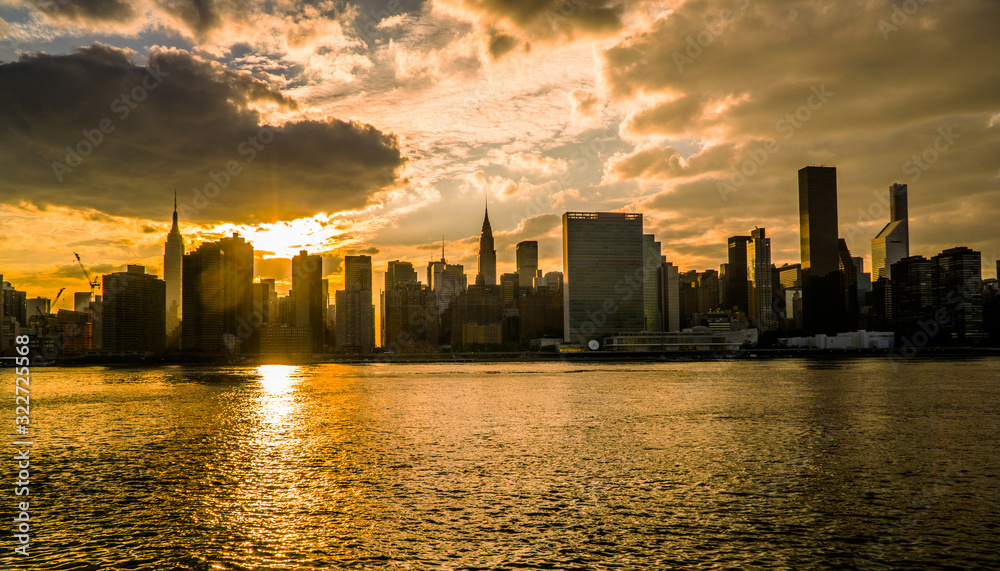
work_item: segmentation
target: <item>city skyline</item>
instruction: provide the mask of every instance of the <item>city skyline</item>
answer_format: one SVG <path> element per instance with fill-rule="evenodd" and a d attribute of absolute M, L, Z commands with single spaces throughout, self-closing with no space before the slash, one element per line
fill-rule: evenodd
<path fill-rule="evenodd" d="M 997 211 L 998 81 L 979 69 L 1000 41 L 987 25 L 1000 9 L 991 3 L 929 4 L 900 17 L 890 3 L 817 8 L 805 1 L 794 14 L 775 3 L 616 3 L 604 13 L 581 8 L 564 16 L 558 4 L 539 4 L 534 11 L 445 0 L 364 5 L 343 13 L 269 7 L 245 12 L 221 4 L 177 17 L 154 2 L 121 3 L 122 10 L 94 11 L 66 2 L 0 6 L 0 124 L 12 127 L 3 149 L 0 218 L 7 242 L 0 261 L 8 280 L 40 297 L 87 289 L 71 252 L 77 251 L 94 274 L 105 274 L 135 263 L 163 276 L 162 248 L 175 188 L 187 250 L 239 231 L 257 250 L 257 277 L 274 277 L 281 292 L 290 288 L 290 259 L 302 249 L 326 257 L 325 275 L 336 288 L 344 255 L 375 256 L 375 283 L 381 283 L 386 261 L 434 259 L 445 233 L 448 261 L 476 269 L 479 229 L 466 221 L 480 218 L 483 195 L 489 200 L 499 276 L 514 267 L 514 244 L 537 240 L 540 269 L 558 268 L 562 211 L 642 211 L 670 261 L 681 268 L 716 268 L 728 258 L 716 245 L 755 226 L 767 229 L 775 264 L 798 262 L 794 170 L 804 165 L 837 165 L 841 233 L 851 252 L 873 268 L 869 244 L 889 219 L 885 188 L 896 182 L 908 185 L 910 250 L 928 255 L 961 245 L 983 252 L 985 278 L 994 277 L 1000 245 L 990 214 Z M 822 41 L 786 45 L 805 31 Z M 73 112 L 48 121 L 41 108 Z M 106 83 L 87 81 L 93 71 L 103 70 Z M 874 67 L 885 70 L 870 77 L 852 71 Z M 86 154 L 74 164 L 66 145 Z M 73 308 L 73 297 L 66 295 L 57 308 Z"/>

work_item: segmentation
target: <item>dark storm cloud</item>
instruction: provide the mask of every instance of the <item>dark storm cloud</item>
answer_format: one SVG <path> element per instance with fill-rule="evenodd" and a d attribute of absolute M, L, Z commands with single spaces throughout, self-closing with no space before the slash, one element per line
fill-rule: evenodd
<path fill-rule="evenodd" d="M 79 23 L 106 23 L 110 22 L 121 23 L 131 21 L 137 16 L 137 12 L 132 2 L 125 0 L 34 0 L 31 4 L 51 18 L 67 20 Z"/>
<path fill-rule="evenodd" d="M 67 55 L 30 54 L 0 69 L 0 167 L 6 178 L 0 189 L 0 202 L 91 208 L 115 216 L 162 218 L 168 214 L 173 191 L 176 187 L 184 219 L 197 222 L 271 222 L 366 206 L 370 195 L 395 180 L 395 170 L 403 164 L 396 138 L 367 125 L 333 119 L 324 121 L 306 120 L 268 126 L 258 109 L 293 112 L 296 103 L 247 74 L 235 73 L 181 50 L 153 49 L 146 67 L 132 63 L 132 53 L 98 44 Z"/>
<path fill-rule="evenodd" d="M 976 243 L 994 216 L 979 197 L 1000 191 L 996 158 L 1000 153 L 1000 76 L 992 63 L 1000 47 L 1000 3 L 990 1 L 825 3 L 802 0 L 691 0 L 603 52 L 603 77 L 611 99 L 634 104 L 621 132 L 638 143 L 636 149 L 609 162 L 605 173 L 609 180 L 640 179 L 666 188 L 645 206 L 674 213 L 683 224 L 710 209 L 723 215 L 720 225 L 734 228 L 755 220 L 797 229 L 797 169 L 819 163 L 838 166 L 841 235 L 847 237 L 851 249 L 865 255 L 887 215 L 879 207 L 892 181 L 909 184 L 912 251 L 930 255 L 949 245 L 925 222 L 946 214 L 953 242 Z M 707 145 L 693 156 L 667 141 L 701 142 Z M 990 248 L 1000 248 L 994 232 Z"/>

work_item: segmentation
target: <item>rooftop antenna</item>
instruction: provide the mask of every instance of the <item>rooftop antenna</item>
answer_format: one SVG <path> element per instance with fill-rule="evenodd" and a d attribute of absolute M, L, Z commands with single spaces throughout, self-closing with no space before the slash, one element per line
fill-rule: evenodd
<path fill-rule="evenodd" d="M 446 236 L 442 235 L 442 257 L 441 259 L 443 263 L 445 260 L 445 255 L 444 251 L 445 243 L 445 237 Z"/>

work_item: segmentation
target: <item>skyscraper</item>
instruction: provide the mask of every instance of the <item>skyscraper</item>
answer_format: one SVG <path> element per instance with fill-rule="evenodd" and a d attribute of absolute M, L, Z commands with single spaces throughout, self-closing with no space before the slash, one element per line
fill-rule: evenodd
<path fill-rule="evenodd" d="M 909 256 L 908 211 L 907 185 L 895 183 L 889 187 L 889 201 L 890 219 L 887 224 L 872 241 L 872 266 L 871 279 L 891 278 L 891 266 L 896 262 Z"/>
<path fill-rule="evenodd" d="M 864 258 L 859 256 L 854 256 L 852 259 L 854 263 L 856 272 L 858 306 L 861 307 L 867 305 L 868 294 L 872 289 L 871 273 L 864 271 Z"/>
<path fill-rule="evenodd" d="M 843 248 L 839 236 L 836 167 L 809 166 L 798 170 L 799 194 L 801 263 L 803 286 L 802 300 L 804 328 L 812 332 L 830 334 L 853 330 L 856 325 L 857 300 L 855 268 L 845 244 Z M 852 317 L 850 310 L 851 306 L 855 308 Z"/>
<path fill-rule="evenodd" d="M 242 353 L 250 349 L 244 345 L 254 332 L 251 314 L 253 310 L 253 247 L 235 232 L 232 236 L 223 238 L 217 242 L 205 242 L 194 251 L 184 255 L 182 275 L 182 307 L 184 319 L 181 335 L 181 346 L 183 350 L 212 355 L 232 353 Z"/>
<path fill-rule="evenodd" d="M 680 288 L 678 268 L 661 256 L 660 282 L 661 292 L 661 304 L 663 312 L 663 321 L 664 331 L 671 332 L 680 332 Z"/>
<path fill-rule="evenodd" d="M 384 303 L 382 348 L 387 352 L 398 353 L 433 352 L 437 350 L 439 338 L 439 317 L 436 297 L 430 288 L 421 284 L 415 280 L 399 282 L 384 291 Z"/>
<path fill-rule="evenodd" d="M 751 233 L 751 238 L 747 245 L 747 273 L 748 295 L 748 316 L 761 333 L 775 329 L 776 325 L 773 309 L 773 293 L 774 289 L 772 268 L 770 239 L 765 237 L 765 228 L 755 228 Z"/>
<path fill-rule="evenodd" d="M 394 260 L 387 263 L 387 269 L 385 274 L 384 291 L 388 291 L 400 284 L 405 283 L 418 283 L 417 274 L 412 263 Z"/>
<path fill-rule="evenodd" d="M 91 296 L 90 292 L 74 292 L 74 310 L 77 312 L 87 312 L 90 308 L 91 301 Z"/>
<path fill-rule="evenodd" d="M 747 244 L 750 240 L 750 236 L 733 236 L 728 239 L 728 262 L 726 278 L 726 289 L 724 297 L 726 301 L 726 309 L 738 308 L 739 311 L 746 313 L 748 309 L 747 268 Z"/>
<path fill-rule="evenodd" d="M 538 245 L 537 241 L 522 241 L 516 245 L 516 272 L 518 276 L 519 287 L 524 288 L 533 288 L 535 280 L 539 276 L 538 267 Z"/>
<path fill-rule="evenodd" d="M 940 319 L 942 337 L 945 343 L 964 346 L 977 344 L 986 340 L 983 318 L 981 263 L 981 253 L 966 247 L 957 247 L 946 250 L 931 258 L 931 274 L 933 307 L 937 309 L 943 308 L 948 311 L 948 320 Z"/>
<path fill-rule="evenodd" d="M 564 338 L 566 342 L 587 343 L 591 340 L 603 341 L 603 337 L 620 332 L 640 332 L 644 326 L 644 287 L 642 214 L 613 212 L 566 212 L 563 217 L 564 311 Z"/>
<path fill-rule="evenodd" d="M 164 247 L 164 280 L 166 284 L 165 330 L 167 347 L 175 347 L 179 340 L 182 315 L 182 281 L 184 246 L 183 238 L 179 230 L 178 220 L 176 192 L 175 190 L 172 226 L 167 237 Z"/>
<path fill-rule="evenodd" d="M 294 299 L 295 309 L 295 326 L 308 329 L 311 341 L 311 351 L 316 354 L 324 351 L 326 309 L 323 302 L 322 257 L 318 255 L 309 255 L 306 250 L 301 250 L 299 254 L 292 259 L 292 287 L 291 294 Z"/>
<path fill-rule="evenodd" d="M 116 272 L 103 276 L 102 285 L 104 294 L 103 303 L 103 350 L 110 353 L 158 353 L 164 351 L 166 338 L 165 319 L 166 305 L 165 301 L 166 283 L 154 275 L 146 274 L 144 266 L 128 265 L 126 272 Z"/>
<path fill-rule="evenodd" d="M 370 256 L 365 255 L 345 256 L 345 289 L 336 293 L 336 342 L 338 350 L 350 353 L 365 354 L 371 353 L 374 347 L 374 313 L 372 288 L 372 261 Z"/>
<path fill-rule="evenodd" d="M 488 207 L 485 214 L 479 242 L 478 273 L 476 280 L 476 285 L 497 285 L 496 266 L 496 254 L 493 235 L 488 215 Z"/>
<path fill-rule="evenodd" d="M 464 266 L 460 264 L 448 264 L 442 253 L 441 261 L 432 261 L 428 263 L 427 272 L 428 286 L 434 291 L 437 298 L 439 312 L 443 313 L 454 299 L 468 287 L 467 280 L 464 270 Z"/>
<path fill-rule="evenodd" d="M 660 270 L 662 264 L 661 257 L 661 243 L 655 240 L 654 234 L 643 234 L 643 289 L 644 311 L 644 330 L 650 332 L 663 332 L 663 313 L 661 305 Z"/>
<path fill-rule="evenodd" d="M 810 272 L 815 276 L 822 277 L 838 271 L 838 244 L 839 234 L 836 167 L 808 166 L 799 170 L 800 243 L 802 270 Z"/>
<path fill-rule="evenodd" d="M 931 262 L 922 256 L 909 256 L 893 263 L 891 269 L 891 316 L 894 329 L 897 335 L 897 340 L 902 343 L 904 339 L 914 341 L 914 335 L 920 330 L 919 323 L 930 323 L 934 317 Z M 925 344 L 932 343 L 929 338 Z M 934 341 L 941 343 L 940 339 Z"/>

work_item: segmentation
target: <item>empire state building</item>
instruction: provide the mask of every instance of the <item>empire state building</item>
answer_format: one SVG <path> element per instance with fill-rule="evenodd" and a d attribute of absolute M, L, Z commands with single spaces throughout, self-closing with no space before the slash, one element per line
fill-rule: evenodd
<path fill-rule="evenodd" d="M 164 279 L 166 283 L 166 333 L 167 347 L 176 347 L 180 336 L 182 288 L 182 270 L 184 251 L 184 242 L 178 227 L 177 201 L 175 192 L 174 200 L 173 223 L 165 243 L 164 258 Z"/>
<path fill-rule="evenodd" d="M 496 254 L 493 235 L 488 215 L 488 207 L 486 211 L 479 242 L 478 273 L 476 280 L 476 285 L 496 285 Z"/>

